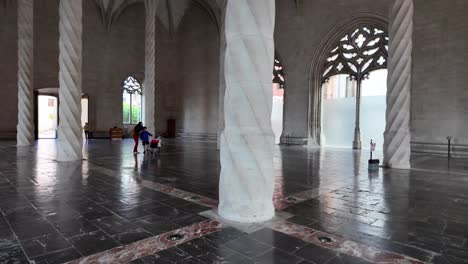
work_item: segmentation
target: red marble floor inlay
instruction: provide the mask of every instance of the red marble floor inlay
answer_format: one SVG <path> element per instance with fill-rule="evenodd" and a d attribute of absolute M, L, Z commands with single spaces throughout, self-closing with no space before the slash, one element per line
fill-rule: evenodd
<path fill-rule="evenodd" d="M 132 243 L 124 246 L 118 247 L 86 257 L 68 262 L 68 264 L 80 264 L 103 263 L 111 263 L 115 264 L 122 263 L 127 263 L 136 259 L 155 254 L 158 252 L 168 249 L 189 241 L 221 230 L 225 225 L 219 222 L 212 220 L 208 220 L 196 224 L 172 231 Z M 175 241 L 168 240 L 167 238 L 175 234 L 179 234 L 184 236 L 181 240 Z"/>
<path fill-rule="evenodd" d="M 398 254 L 385 251 L 362 244 L 344 239 L 327 233 L 315 230 L 311 228 L 284 221 L 280 221 L 272 224 L 270 227 L 277 231 L 291 236 L 299 238 L 307 242 L 327 248 L 333 249 L 341 253 L 363 259 L 373 263 L 382 264 L 423 264 L 424 262 Z M 318 239 L 321 237 L 328 237 L 334 241 L 330 243 L 322 242 Z"/>
<path fill-rule="evenodd" d="M 165 193 L 166 194 L 182 199 L 207 207 L 214 208 L 218 206 L 218 201 L 204 196 L 192 193 L 175 188 L 158 183 L 144 180 L 141 186 L 148 188 Z"/>

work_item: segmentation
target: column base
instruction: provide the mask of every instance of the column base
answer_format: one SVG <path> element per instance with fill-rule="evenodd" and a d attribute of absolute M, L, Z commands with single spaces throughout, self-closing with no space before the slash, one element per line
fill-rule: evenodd
<path fill-rule="evenodd" d="M 353 141 L 353 149 L 358 150 L 362 149 L 362 142 L 360 141 Z"/>
<path fill-rule="evenodd" d="M 247 208 L 238 209 L 228 206 L 224 206 L 220 205 L 218 212 L 221 217 L 226 220 L 239 223 L 247 223 L 245 224 L 254 223 L 258 223 L 265 222 L 272 219 L 275 215 L 275 209 L 272 207 L 267 209 L 263 208 L 253 208 L 245 209 Z"/>

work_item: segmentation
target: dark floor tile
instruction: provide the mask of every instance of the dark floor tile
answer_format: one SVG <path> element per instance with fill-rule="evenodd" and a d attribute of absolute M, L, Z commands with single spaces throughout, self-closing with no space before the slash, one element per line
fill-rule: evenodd
<path fill-rule="evenodd" d="M 173 207 L 179 207 L 187 205 L 192 204 L 192 202 L 179 198 L 171 198 L 173 199 L 166 200 L 162 202 L 164 204 Z"/>
<path fill-rule="evenodd" d="M 81 218 L 82 219 L 76 219 L 67 221 L 59 222 L 54 223 L 55 226 L 63 236 L 67 237 L 71 237 L 84 234 L 89 233 L 93 231 L 97 231 L 99 227 L 97 227 L 85 219 Z"/>
<path fill-rule="evenodd" d="M 82 212 L 83 217 L 87 219 L 88 220 L 95 220 L 104 217 L 108 216 L 112 216 L 113 214 L 112 212 L 102 207 L 100 208 L 98 208 L 94 211 L 83 213 Z"/>
<path fill-rule="evenodd" d="M 239 238 L 231 241 L 223 245 L 239 253 L 248 257 L 253 258 L 258 256 L 262 254 L 268 250 L 272 248 L 271 246 L 253 239 L 247 236 L 242 236 Z"/>
<path fill-rule="evenodd" d="M 35 219 L 45 218 L 44 217 L 44 215 L 39 211 L 30 205 L 29 206 L 16 208 L 7 210 L 4 211 L 4 214 L 10 223 L 15 222 L 15 223 L 24 222 L 29 222 Z"/>
<path fill-rule="evenodd" d="M 112 238 L 119 242 L 119 243 L 123 245 L 127 244 L 147 238 L 153 236 L 152 234 L 144 230 L 140 229 L 135 229 L 137 230 L 132 230 L 112 236 Z"/>
<path fill-rule="evenodd" d="M 169 220 L 174 221 L 181 218 L 189 216 L 191 214 L 173 207 L 166 206 L 162 206 L 156 208 L 152 210 L 153 216 L 158 218 L 161 220 Z"/>
<path fill-rule="evenodd" d="M 234 251 L 205 239 L 199 238 L 180 245 L 177 248 L 185 252 L 186 252 L 200 260 L 204 263 L 235 263 L 234 260 L 239 261 L 238 263 L 248 263 L 248 258 L 242 256 Z"/>
<path fill-rule="evenodd" d="M 216 232 L 212 233 L 205 236 L 204 238 L 221 245 L 231 241 L 239 238 L 245 234 L 232 227 L 228 227 Z"/>
<path fill-rule="evenodd" d="M 426 262 L 428 262 L 433 258 L 434 252 L 427 251 L 420 248 L 400 243 L 386 239 L 378 237 L 365 234 L 357 233 L 359 234 L 349 236 L 349 238 L 354 241 L 383 250 L 389 251 L 414 258 Z"/>
<path fill-rule="evenodd" d="M 330 249 L 325 248 L 312 244 L 308 244 L 297 251 L 293 254 L 309 261 L 310 261 L 318 263 L 326 263 L 337 256 L 338 254 L 337 252 Z"/>
<path fill-rule="evenodd" d="M 305 260 L 302 261 L 297 264 L 317 264 L 315 263 Z"/>
<path fill-rule="evenodd" d="M 209 219 L 200 215 L 190 215 L 185 217 L 175 220 L 177 221 L 174 221 L 175 224 L 181 227 L 185 227 L 188 226 L 208 220 Z"/>
<path fill-rule="evenodd" d="M 79 218 L 82 218 L 82 215 L 76 210 L 69 207 L 64 207 L 66 208 L 61 208 L 57 209 L 54 213 L 50 213 L 46 215 L 46 217 L 49 221 L 53 222 L 57 222 L 72 221 Z"/>
<path fill-rule="evenodd" d="M 278 248 L 289 253 L 291 253 L 301 248 L 307 243 L 300 239 L 284 234 L 268 228 L 263 228 L 265 229 L 260 230 L 249 235 L 249 237 L 267 244 L 273 247 Z"/>
<path fill-rule="evenodd" d="M 34 258 L 31 260 L 35 261 L 35 264 L 59 264 L 63 263 L 80 258 L 81 256 L 79 252 L 75 249 L 73 248 L 69 248 L 67 249 L 61 250 Z"/>
<path fill-rule="evenodd" d="M 183 263 L 187 263 L 190 259 L 194 259 L 194 257 L 187 253 L 181 250 L 176 248 L 171 248 L 173 249 L 166 250 L 159 252 L 156 254 L 148 256 L 133 261 L 129 263 L 132 264 L 164 264 Z"/>
<path fill-rule="evenodd" d="M 4 227 L 3 225 L 0 229 L 0 240 L 2 241 L 6 240 L 7 241 L 12 241 L 16 240 L 16 238 L 14 234 L 12 229 L 8 226 Z"/>
<path fill-rule="evenodd" d="M 180 227 L 174 223 L 170 221 L 161 220 L 159 217 L 154 217 L 153 215 L 145 217 L 144 217 L 131 222 L 138 227 L 148 231 L 154 235 L 158 235 L 164 233 L 174 230 L 179 229 Z"/>
<path fill-rule="evenodd" d="M 371 264 L 373 263 L 368 261 L 357 257 L 341 254 L 333 258 L 325 264 Z"/>
<path fill-rule="evenodd" d="M 110 249 L 119 246 L 119 243 L 114 240 L 102 231 L 96 231 L 90 233 L 70 238 L 69 240 L 80 253 L 85 256 Z"/>
<path fill-rule="evenodd" d="M 196 214 L 207 211 L 211 210 L 212 208 L 196 204 L 192 203 L 187 205 L 178 207 L 177 208 L 186 212 Z"/>
<path fill-rule="evenodd" d="M 13 230 L 20 240 L 25 240 L 45 235 L 56 234 L 57 232 L 53 226 L 45 219 L 32 219 L 28 222 L 10 222 Z"/>
<path fill-rule="evenodd" d="M 164 201 L 173 199 L 173 196 L 154 190 L 147 188 L 142 188 L 140 192 L 140 194 L 141 196 L 152 200 L 165 202 Z"/>
<path fill-rule="evenodd" d="M 297 215 L 293 217 L 286 220 L 289 222 L 300 225 L 307 226 L 317 223 L 317 220 L 312 219 Z"/>
<path fill-rule="evenodd" d="M 118 216 L 112 215 L 114 216 L 110 216 L 104 217 L 90 222 L 105 232 L 110 235 L 114 235 L 126 232 L 132 230 L 136 229 L 136 227 L 130 223 L 130 222 L 125 219 Z"/>
<path fill-rule="evenodd" d="M 21 241 L 21 244 L 25 252 L 29 258 L 32 258 L 46 254 L 71 247 L 71 244 L 67 241 L 58 233 L 50 234 L 38 237 L 28 240 Z"/>
<path fill-rule="evenodd" d="M 89 220 L 93 220 L 101 218 L 106 216 L 110 216 L 113 215 L 112 212 L 94 202 L 87 200 L 82 200 L 75 202 L 71 202 L 72 209 L 73 209 L 79 212 L 85 218 Z"/>
<path fill-rule="evenodd" d="M 304 259 L 294 256 L 283 251 L 278 249 L 271 249 L 265 253 L 255 258 L 254 257 L 255 264 L 295 264 L 300 262 Z"/>
<path fill-rule="evenodd" d="M 5 264 L 28 264 L 29 262 L 22 249 L 19 245 L 13 245 L 7 246 L 3 245 L 0 249 L 0 263 Z"/>
<path fill-rule="evenodd" d="M 130 219 L 140 218 L 152 214 L 151 210 L 160 205 L 156 205 L 152 207 L 154 208 L 148 208 L 148 206 L 139 206 L 134 208 L 123 210 L 118 210 L 114 211 L 114 213 L 126 219 L 132 220 Z"/>

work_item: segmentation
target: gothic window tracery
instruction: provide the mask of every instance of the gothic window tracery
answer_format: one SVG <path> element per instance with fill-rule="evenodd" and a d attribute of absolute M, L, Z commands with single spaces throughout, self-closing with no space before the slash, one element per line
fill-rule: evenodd
<path fill-rule="evenodd" d="M 122 85 L 123 91 L 123 124 L 136 124 L 141 121 L 142 117 L 142 87 L 140 83 L 136 78 L 130 76 L 124 80 Z"/>
<path fill-rule="evenodd" d="M 327 81 L 331 76 L 341 74 L 348 74 L 355 80 L 360 81 L 365 78 L 366 78 L 370 71 L 387 68 L 388 48 L 388 34 L 385 30 L 372 26 L 362 26 L 347 34 L 342 38 L 340 40 L 336 47 L 332 50 L 327 58 L 323 68 L 322 82 Z"/>

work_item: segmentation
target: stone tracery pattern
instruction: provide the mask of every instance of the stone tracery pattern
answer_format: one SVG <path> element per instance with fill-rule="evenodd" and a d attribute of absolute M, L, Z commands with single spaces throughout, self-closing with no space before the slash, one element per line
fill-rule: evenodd
<path fill-rule="evenodd" d="M 60 86 L 59 93 L 59 97 L 60 101 L 59 110 L 60 121 L 58 129 L 58 155 L 57 159 L 60 161 L 74 161 L 82 159 L 82 137 L 81 116 L 82 74 L 82 0 L 61 0 L 59 8 L 59 31 L 60 35 L 59 44 L 60 53 L 59 56 L 59 68 L 60 66 L 59 79 Z"/>
<path fill-rule="evenodd" d="M 18 114 L 17 137 L 17 146 L 26 146 L 31 145 L 34 141 L 34 118 L 33 79 L 34 61 L 33 46 L 34 42 L 33 37 L 34 33 L 33 26 L 33 0 L 19 0 L 18 3 Z"/>
<path fill-rule="evenodd" d="M 273 37 L 275 13 L 275 0 L 234 0 L 227 3 L 225 22 L 226 43 L 225 66 L 226 89 L 224 103 L 225 128 L 221 137 L 221 144 L 220 157 L 221 162 L 219 214 L 226 219 L 238 222 L 259 222 L 271 219 L 274 215 L 274 208 L 272 200 L 274 187 L 273 166 L 273 156 L 274 136 L 271 126 L 272 94 L 272 73 L 274 57 L 274 44 Z"/>
<path fill-rule="evenodd" d="M 150 131 L 154 132 L 155 128 L 155 86 L 156 82 L 155 69 L 155 51 L 156 21 L 156 13 L 159 0 L 145 0 L 146 15 L 145 38 L 145 77 L 143 90 L 144 96 L 144 104 L 145 118 L 144 122 L 148 129 Z"/>
<path fill-rule="evenodd" d="M 388 76 L 388 81 L 387 112 L 386 117 L 387 123 L 384 138 L 384 164 L 390 167 L 406 169 L 410 167 L 410 93 L 412 74 L 412 50 L 413 44 L 412 40 L 413 28 L 413 12 L 414 8 L 412 0 L 395 0 L 390 17 L 391 21 L 390 32 Z"/>
<path fill-rule="evenodd" d="M 347 34 L 340 40 L 338 45 L 331 52 L 323 68 L 322 80 L 325 81 L 331 76 L 339 74 L 348 74 L 357 80 L 362 80 L 370 71 L 387 68 L 388 46 L 388 33 L 384 30 L 376 27 L 368 26 L 362 26 Z"/>

